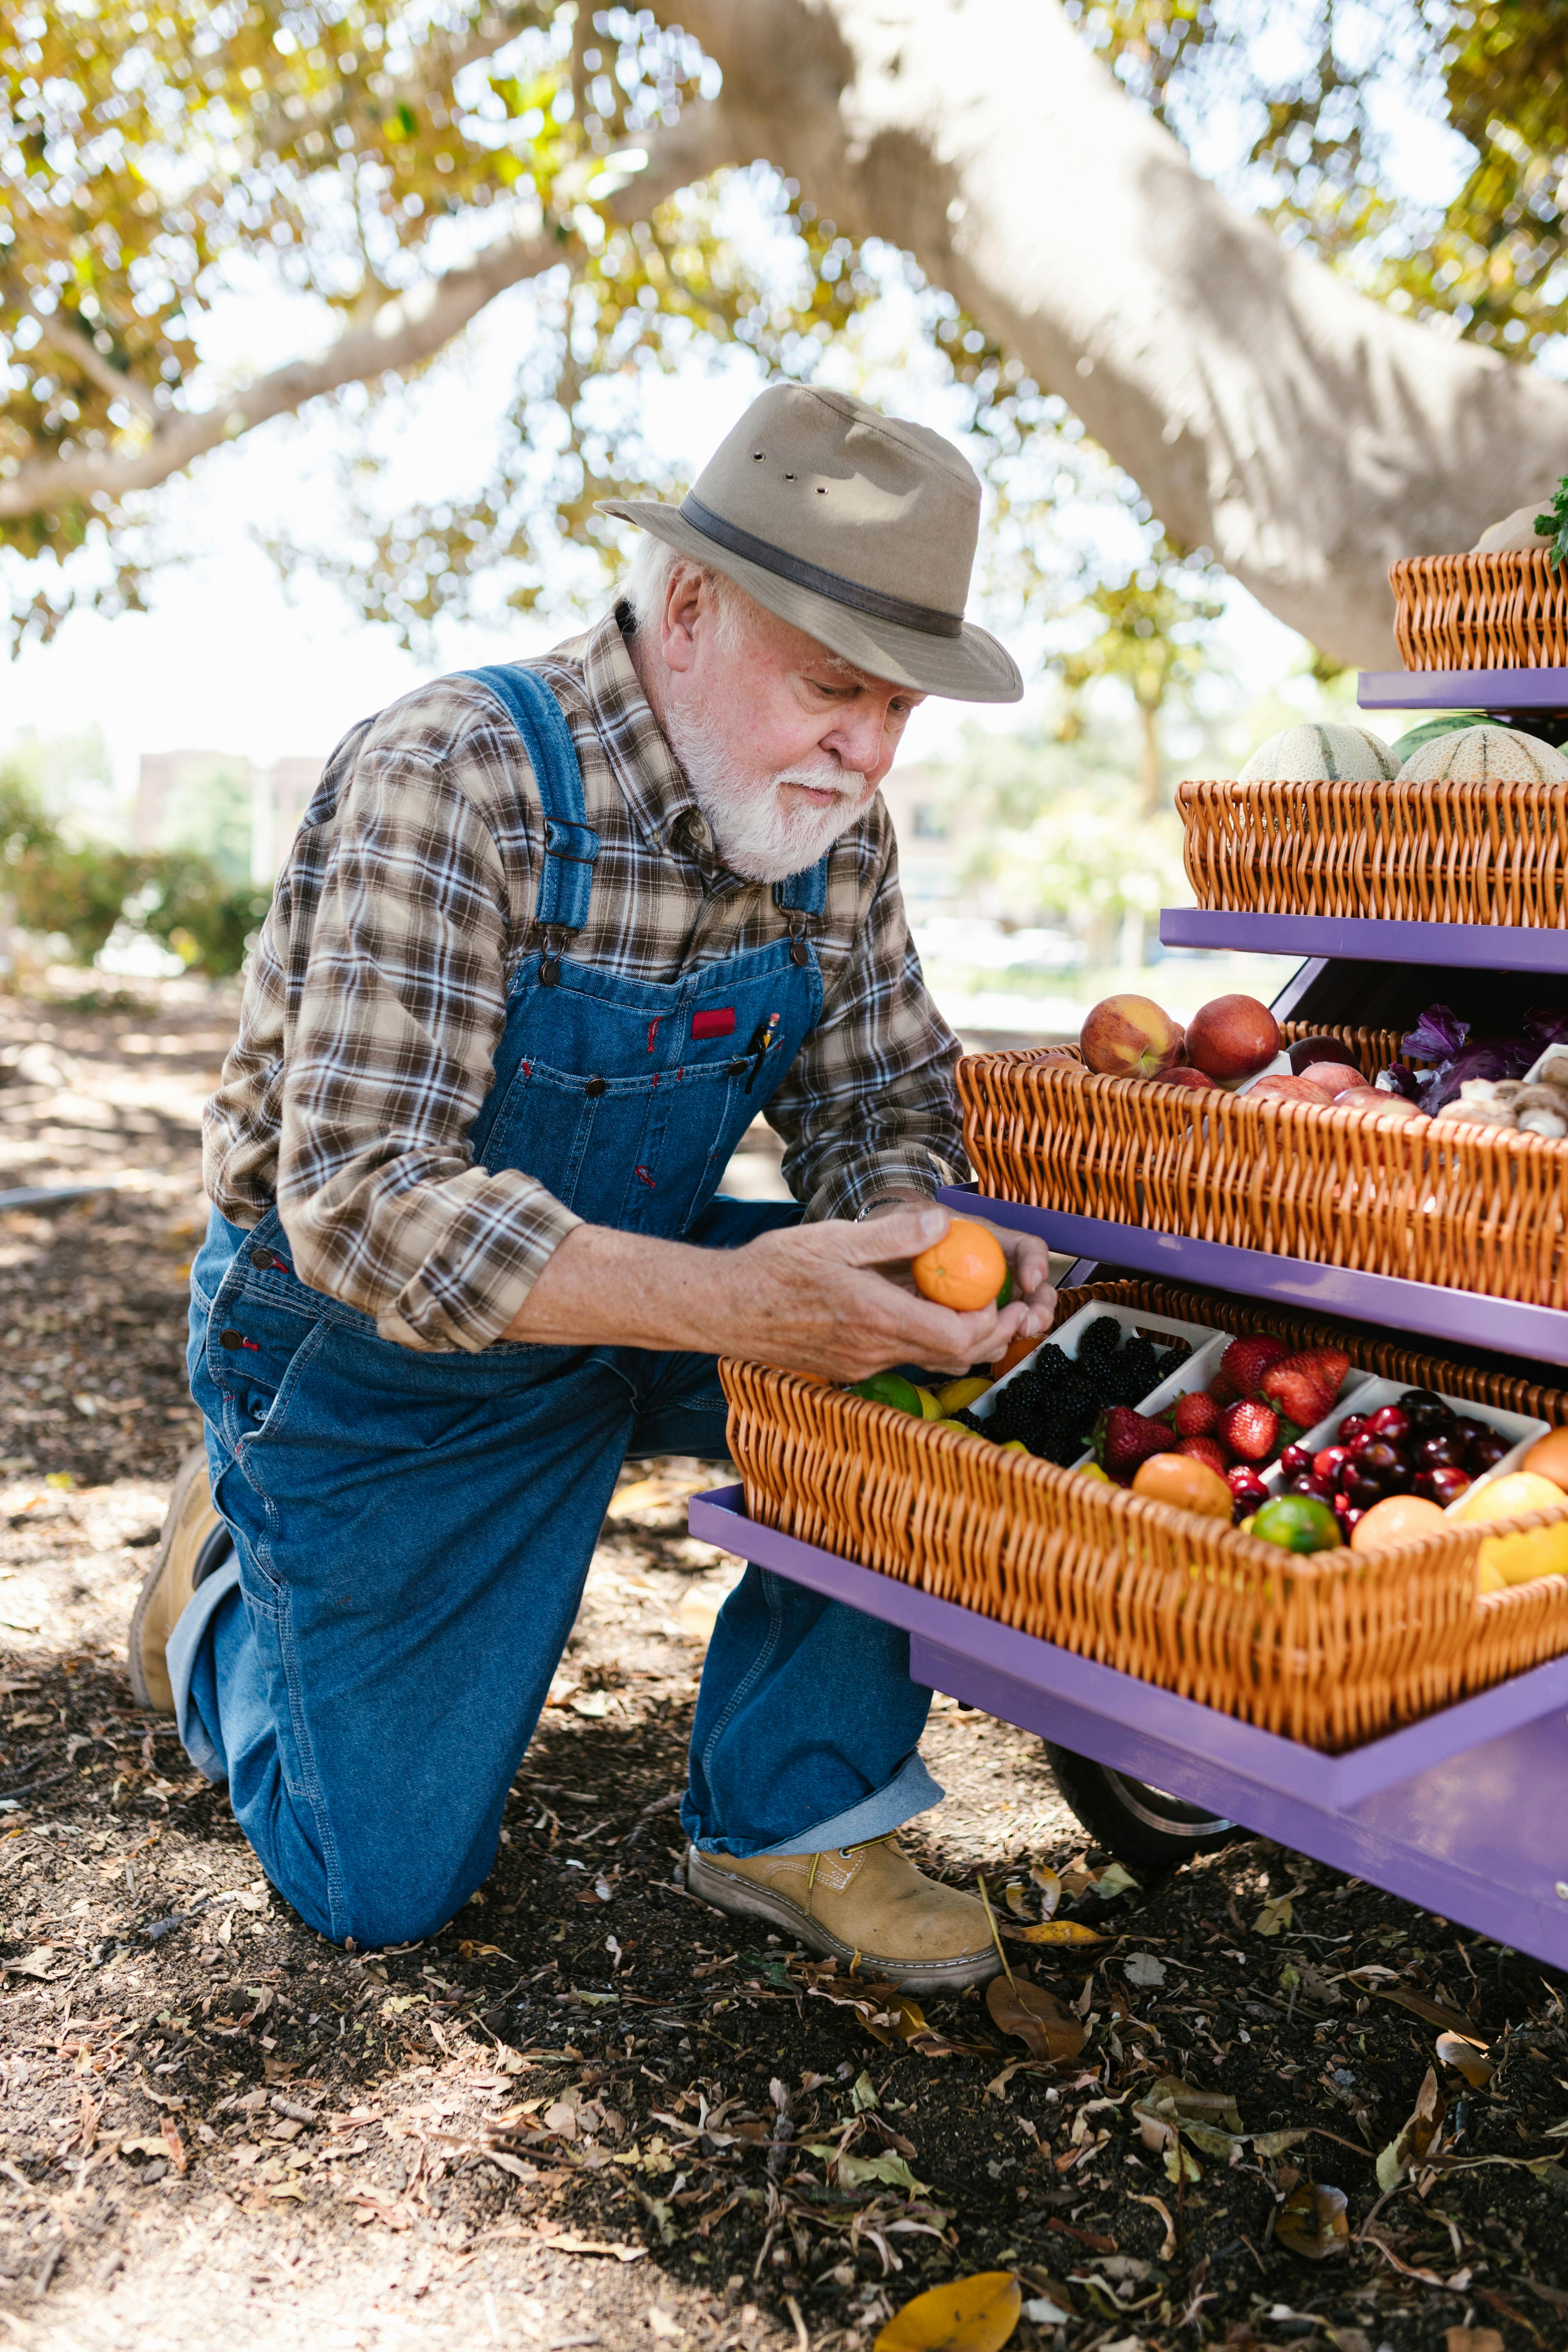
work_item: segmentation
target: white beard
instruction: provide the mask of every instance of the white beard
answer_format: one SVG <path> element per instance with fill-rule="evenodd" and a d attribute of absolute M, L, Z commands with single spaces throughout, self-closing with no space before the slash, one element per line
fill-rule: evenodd
<path fill-rule="evenodd" d="M 811 867 L 862 813 L 865 775 L 844 770 L 825 754 L 817 761 L 760 776 L 742 773 L 710 718 L 668 711 L 663 719 L 664 730 L 698 804 L 710 827 L 719 856 L 732 873 L 751 880 L 773 883 Z M 835 793 L 836 800 L 825 807 L 784 804 L 779 788 L 788 782 Z"/>

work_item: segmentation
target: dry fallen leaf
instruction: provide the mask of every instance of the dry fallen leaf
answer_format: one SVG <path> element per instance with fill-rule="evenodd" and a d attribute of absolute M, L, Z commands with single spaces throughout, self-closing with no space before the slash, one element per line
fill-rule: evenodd
<path fill-rule="evenodd" d="M 1349 2253 L 1349 2231 L 1346 2197 L 1336 2187 L 1302 2181 L 1293 2189 L 1277 2213 L 1274 2234 L 1278 2242 L 1290 2251 L 1313 2261 Z"/>
<path fill-rule="evenodd" d="M 1376 2160 L 1376 2174 L 1379 2189 L 1386 2194 L 1407 2171 L 1416 2171 L 1438 2138 L 1446 2110 L 1435 2070 L 1428 2068 L 1420 2087 L 1414 2111 L 1394 2140 L 1383 2148 Z"/>
<path fill-rule="evenodd" d="M 1472 2040 L 1485 2041 L 1487 2037 L 1470 2018 L 1413 1987 L 1403 1984 L 1373 1984 L 1370 1989 L 1380 1997 L 1394 2000 L 1442 2031 L 1451 2031 Z"/>
<path fill-rule="evenodd" d="M 1457 2070 L 1472 2089 L 1484 2089 L 1497 2069 L 1485 2049 L 1468 2037 L 1447 2032 L 1439 2034 L 1436 2046 L 1436 2054 L 1439 2062 Z"/>
<path fill-rule="evenodd" d="M 1023 2041 L 1035 2056 L 1059 2063 L 1078 2056 L 1087 2037 L 1085 2025 L 1066 2011 L 1047 1990 L 1023 1978 L 1010 1981 L 1006 1976 L 998 1976 L 987 1986 L 986 2001 L 991 2018 L 1002 2032 Z"/>
<path fill-rule="evenodd" d="M 1078 1922 L 1054 1920 L 1019 1929 L 1004 1925 L 1002 1931 L 1009 1939 L 1037 1945 L 1068 1946 L 1086 1946 L 1100 1944 L 1106 1940 L 1100 1933 Z"/>
<path fill-rule="evenodd" d="M 1140 1989 L 1158 1989 L 1164 1984 L 1166 1977 L 1165 1965 L 1156 1957 L 1145 1951 L 1135 1951 L 1126 1956 L 1122 1964 L 1123 1974 L 1128 1983 Z"/>
<path fill-rule="evenodd" d="M 1458 2326 L 1446 2330 L 1444 2339 L 1446 2352 L 1505 2352 L 1504 2338 L 1499 2330 L 1489 2327 L 1475 2327 Z"/>
<path fill-rule="evenodd" d="M 1293 1924 L 1293 1903 L 1289 1894 L 1266 1900 L 1254 1920 L 1254 1931 L 1264 1937 L 1274 1937 Z"/>
<path fill-rule="evenodd" d="M 1030 1867 L 1030 1876 L 1039 1893 L 1039 1910 L 1042 1920 L 1048 1921 L 1054 1916 L 1062 1897 L 1063 1883 L 1056 1872 L 1047 1865 L 1037 1864 Z"/>
<path fill-rule="evenodd" d="M 1022 2310 L 1018 2280 L 1009 2272 L 992 2272 L 963 2277 L 923 2293 L 906 2304 L 881 2329 L 875 2340 L 874 2352 L 1000 2352 L 1015 2332 Z"/>

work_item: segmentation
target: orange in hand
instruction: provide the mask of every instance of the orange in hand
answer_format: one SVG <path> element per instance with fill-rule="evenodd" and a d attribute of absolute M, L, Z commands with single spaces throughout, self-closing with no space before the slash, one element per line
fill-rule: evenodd
<path fill-rule="evenodd" d="M 912 1272 L 917 1289 L 926 1299 L 961 1312 L 975 1311 L 994 1302 L 1009 1281 L 1007 1263 L 1001 1246 L 990 1230 L 972 1220 L 955 1217 L 942 1239 L 913 1258 Z"/>

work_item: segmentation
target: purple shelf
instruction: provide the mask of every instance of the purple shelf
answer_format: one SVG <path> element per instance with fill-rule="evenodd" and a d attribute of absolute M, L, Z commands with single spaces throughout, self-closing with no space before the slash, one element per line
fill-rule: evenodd
<path fill-rule="evenodd" d="M 1568 710 L 1568 668 L 1528 667 L 1437 671 L 1404 671 L 1361 673 L 1356 699 L 1363 709 L 1548 711 Z"/>
<path fill-rule="evenodd" d="M 1038 1234 L 1052 1251 L 1114 1265 L 1177 1282 L 1212 1288 L 1448 1342 L 1458 1342 L 1549 1364 L 1568 1365 L 1568 1312 L 1455 1290 L 1016 1203 L 982 1195 L 972 1186 L 943 1188 L 937 1196 L 953 1210 L 977 1212 L 1001 1224 Z"/>
<path fill-rule="evenodd" d="M 910 1633 L 911 1677 L 1474 1928 L 1556 1966 L 1568 1964 L 1568 1659 L 1557 1660 L 1340 1758 L 1327 1756 L 1051 1644 L 748 1519 L 739 1486 L 693 1497 L 689 1520 L 694 1536 Z"/>
<path fill-rule="evenodd" d="M 1160 940 L 1167 947 L 1220 949 L 1267 954 L 1443 966 L 1451 968 L 1546 975 L 1568 973 L 1568 931 L 1187 908 L 1166 908 L 1160 915 Z"/>

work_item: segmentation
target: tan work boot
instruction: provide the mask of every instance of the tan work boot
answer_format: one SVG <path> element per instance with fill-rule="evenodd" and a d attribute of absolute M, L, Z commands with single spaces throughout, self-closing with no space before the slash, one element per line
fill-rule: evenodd
<path fill-rule="evenodd" d="M 130 1678 L 138 1704 L 153 1711 L 172 1715 L 175 1706 L 165 1662 L 167 1644 L 178 1619 L 195 1589 L 202 1557 L 211 1538 L 225 1526 L 212 1501 L 205 1448 L 200 1444 L 186 1453 L 177 1470 L 157 1556 L 144 1581 L 131 1623 L 129 1644 Z"/>
<path fill-rule="evenodd" d="M 724 1911 L 763 1918 L 819 1953 L 858 1962 L 866 1976 L 886 1979 L 913 1992 L 957 1990 L 990 1980 L 1002 1966 L 982 1904 L 923 1876 L 888 1837 L 826 1853 L 740 1858 L 688 1848 L 687 1881 L 689 1891 Z"/>

